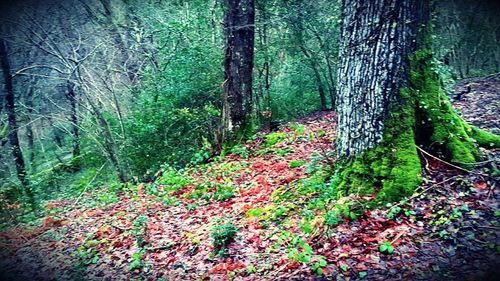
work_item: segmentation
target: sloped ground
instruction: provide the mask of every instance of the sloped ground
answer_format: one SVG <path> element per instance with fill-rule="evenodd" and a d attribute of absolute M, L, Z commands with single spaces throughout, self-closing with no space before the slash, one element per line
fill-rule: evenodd
<path fill-rule="evenodd" d="M 484 162 L 474 173 L 467 174 L 430 157 L 424 158 L 426 181 L 412 198 L 383 210 L 366 211 L 360 202 L 365 198 L 350 196 L 335 202 L 330 199 L 328 180 L 324 180 L 322 170 L 335 163 L 329 153 L 334 137 L 335 116 L 331 111 L 309 116 L 275 133 L 257 136 L 254 140 L 233 149 L 233 153 L 221 159 L 180 172 L 165 168 L 157 183 L 127 188 L 116 196 L 109 194 L 109 203 L 91 207 L 82 204 L 72 207 L 73 202 L 51 202 L 48 207 L 52 213 L 37 227 L 18 226 L 0 234 L 0 272 L 11 280 L 128 280 L 133 279 L 162 280 L 494 280 L 498 274 L 500 241 L 499 237 L 498 180 L 484 173 L 498 160 Z M 481 120 L 493 120 L 498 109 L 488 110 L 482 115 L 470 107 L 485 106 L 485 98 L 465 97 L 479 99 L 461 107 L 464 118 L 488 128 Z M 234 239 L 229 239 L 224 258 L 217 254 L 212 242 L 214 230 L 230 233 L 232 223 L 237 229 Z M 80 202 L 94 202 L 105 191 L 96 191 L 86 195 Z M 477 91 L 475 95 L 486 95 L 489 102 L 499 102 L 491 93 Z M 487 154 L 494 158 L 494 150 Z"/>

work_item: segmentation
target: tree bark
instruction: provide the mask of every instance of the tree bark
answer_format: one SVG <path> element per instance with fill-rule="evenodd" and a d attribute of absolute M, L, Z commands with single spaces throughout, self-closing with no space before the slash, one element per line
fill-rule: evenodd
<path fill-rule="evenodd" d="M 430 15 L 429 1 L 413 0 L 343 0 L 343 18 L 339 56 L 337 112 L 338 116 L 337 139 L 337 154 L 339 158 L 334 185 L 343 196 L 351 192 L 362 193 L 377 193 L 377 199 L 381 201 L 395 200 L 410 194 L 420 183 L 421 168 L 416 146 L 421 146 L 455 163 L 466 165 L 478 159 L 476 144 L 488 146 L 500 146 L 499 137 L 470 126 L 461 119 L 452 107 L 433 68 L 429 19 Z"/>
<path fill-rule="evenodd" d="M 9 127 L 10 131 L 8 135 L 8 139 L 11 146 L 13 156 L 16 168 L 17 176 L 24 189 L 33 210 L 36 210 L 36 206 L 33 193 L 30 187 L 29 180 L 27 176 L 26 167 L 20 145 L 18 134 L 19 128 L 17 122 L 15 103 L 15 97 L 11 73 L 11 69 L 7 51 L 7 43 L 4 39 L 0 39 L 0 58 L 2 70 L 4 78 L 5 88 L 5 92 L 6 111 L 7 111 Z"/>
<path fill-rule="evenodd" d="M 75 89 L 75 85 L 71 82 L 67 82 L 67 91 L 66 96 L 70 104 L 70 117 L 72 137 L 72 143 L 73 141 L 72 150 L 73 158 L 79 157 L 81 153 L 80 146 L 80 136 L 78 120 L 78 115 L 77 108 L 78 98 Z"/>
<path fill-rule="evenodd" d="M 28 157 L 30 166 L 30 172 L 33 173 L 35 169 L 34 167 L 35 155 L 34 134 L 33 130 L 32 117 L 34 109 L 33 106 L 33 91 L 34 93 L 33 87 L 29 86 L 29 88 L 27 92 L 26 101 L 26 105 L 28 116 L 28 123 L 26 126 L 26 137 L 28 145 L 29 153 Z"/>
<path fill-rule="evenodd" d="M 240 134 L 245 132 L 249 126 L 249 115 L 251 111 L 252 95 L 252 76 L 254 51 L 255 9 L 253 0 L 225 0 L 225 14 L 224 23 L 225 47 L 224 70 L 224 90 L 222 110 L 222 142 L 233 140 Z"/>

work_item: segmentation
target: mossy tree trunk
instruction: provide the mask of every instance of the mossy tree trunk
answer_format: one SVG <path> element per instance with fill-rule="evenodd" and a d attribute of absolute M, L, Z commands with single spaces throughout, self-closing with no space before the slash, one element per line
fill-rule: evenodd
<path fill-rule="evenodd" d="M 338 75 L 338 98 L 337 105 L 338 121 L 337 152 L 339 160 L 333 183 L 340 196 L 350 193 L 377 193 L 378 201 L 391 201 L 410 194 L 421 181 L 421 167 L 416 146 L 421 146 L 449 160 L 460 164 L 471 163 L 478 159 L 477 145 L 500 146 L 499 137 L 470 126 L 461 119 L 454 110 L 449 100 L 441 88 L 438 76 L 433 69 L 433 56 L 430 47 L 430 14 L 429 1 L 413 0 L 375 0 L 371 1 L 351 0 L 344 0 Z"/>
<path fill-rule="evenodd" d="M 249 128 L 249 115 L 251 111 L 252 95 L 252 76 L 254 51 L 255 9 L 253 0 L 225 0 L 224 34 L 225 38 L 224 77 L 224 90 L 222 110 L 221 139 L 221 143 L 233 140 L 243 133 Z"/>

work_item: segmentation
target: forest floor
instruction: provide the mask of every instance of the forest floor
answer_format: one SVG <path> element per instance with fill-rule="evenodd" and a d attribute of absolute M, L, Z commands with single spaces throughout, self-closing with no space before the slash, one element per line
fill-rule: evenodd
<path fill-rule="evenodd" d="M 0 276 L 4 280 L 289 280 L 496 280 L 500 275 L 500 211 L 498 204 L 498 177 L 490 176 L 498 162 L 498 151 L 484 151 L 488 160 L 469 173 L 422 153 L 424 182 L 413 197 L 382 209 L 368 211 L 362 207 L 363 198 L 352 195 L 333 202 L 324 170 L 335 163 L 330 152 L 335 136 L 335 113 L 322 111 L 284 126 L 276 132 L 259 134 L 253 139 L 232 149 L 232 154 L 182 171 L 165 168 L 154 183 L 136 185 L 113 191 L 103 187 L 84 194 L 77 205 L 74 200 L 48 202 L 45 207 L 49 214 L 36 225 L 18 225 L 0 233 Z M 492 131 L 498 130 L 500 80 L 490 79 L 468 80 L 457 86 L 457 93 L 466 92 L 454 103 L 468 122 Z"/>

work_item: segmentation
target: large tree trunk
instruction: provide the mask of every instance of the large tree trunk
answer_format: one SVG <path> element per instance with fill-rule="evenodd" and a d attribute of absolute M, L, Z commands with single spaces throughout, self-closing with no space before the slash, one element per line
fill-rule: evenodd
<path fill-rule="evenodd" d="M 252 92 L 252 78 L 254 47 L 255 13 L 254 0 L 225 0 L 225 17 L 224 21 L 225 47 L 224 70 L 224 90 L 222 114 L 222 142 L 235 139 L 240 134 L 245 132 L 249 126 L 249 113 L 251 112 Z"/>
<path fill-rule="evenodd" d="M 472 127 L 465 123 L 454 111 L 447 97 L 440 87 L 440 82 L 432 67 L 432 52 L 430 48 L 429 2 L 418 0 L 375 0 L 371 1 L 351 0 L 343 0 L 343 20 L 339 55 L 337 112 L 338 120 L 337 152 L 339 159 L 335 187 L 343 194 L 354 192 L 371 193 L 378 191 L 377 198 L 382 201 L 391 200 L 411 194 L 420 181 L 421 168 L 416 145 L 420 145 L 451 161 L 461 164 L 474 162 L 478 156 L 475 144 L 499 146 L 500 142 L 498 137 Z"/>
<path fill-rule="evenodd" d="M 11 73 L 11 69 L 7 51 L 7 44 L 4 39 L 0 39 L 0 56 L 1 66 L 4 78 L 5 90 L 6 109 L 8 117 L 9 130 L 8 139 L 11 147 L 16 169 L 17 175 L 24 189 L 29 201 L 34 211 L 36 208 L 34 195 L 30 187 L 27 175 L 25 163 L 20 146 L 18 135 L 19 129 L 16 116 L 15 107 L 15 98 Z"/>

